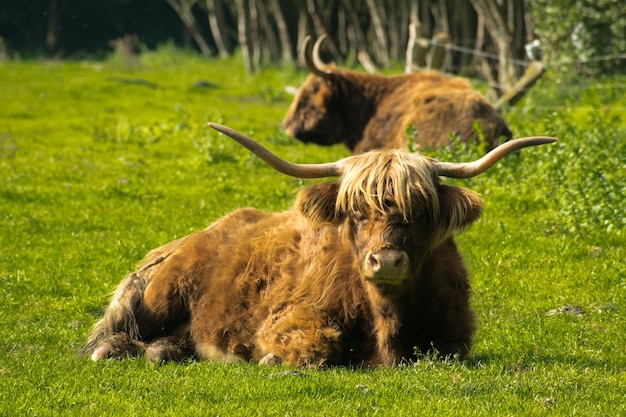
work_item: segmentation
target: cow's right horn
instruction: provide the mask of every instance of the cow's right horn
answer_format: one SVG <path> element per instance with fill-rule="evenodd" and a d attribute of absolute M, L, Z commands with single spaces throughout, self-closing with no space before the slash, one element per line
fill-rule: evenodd
<path fill-rule="evenodd" d="M 437 162 L 435 168 L 440 176 L 452 178 L 470 178 L 478 175 L 487 170 L 506 155 L 519 149 L 526 147 L 552 143 L 558 140 L 553 137 L 545 137 L 540 136 L 536 137 L 529 137 L 512 140 L 505 143 L 495 148 L 484 156 L 476 161 L 464 163 Z"/>
<path fill-rule="evenodd" d="M 332 70 L 329 70 L 322 61 L 319 56 L 319 50 L 322 43 L 327 38 L 327 34 L 322 34 L 316 41 L 312 47 L 310 47 L 311 36 L 306 36 L 301 47 L 301 52 L 308 69 L 314 74 L 326 79 L 332 74 Z"/>
<path fill-rule="evenodd" d="M 343 170 L 343 165 L 342 160 L 336 162 L 319 164 L 297 164 L 285 161 L 251 138 L 235 130 L 223 125 L 214 123 L 208 123 L 209 126 L 230 137 L 249 150 L 277 171 L 290 176 L 298 178 L 323 178 L 340 176 Z"/>

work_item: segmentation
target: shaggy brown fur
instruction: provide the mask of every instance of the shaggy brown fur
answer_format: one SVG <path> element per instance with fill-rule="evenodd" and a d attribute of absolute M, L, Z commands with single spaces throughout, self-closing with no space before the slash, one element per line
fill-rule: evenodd
<path fill-rule="evenodd" d="M 483 206 L 477 194 L 464 188 L 441 184 L 433 167 L 433 160 L 399 149 L 367 153 L 347 158 L 341 179 L 308 186 L 299 192 L 294 208 L 282 213 L 265 213 L 248 207 L 227 215 L 206 229 L 153 250 L 118 287 L 103 318 L 94 326 L 84 351 L 95 360 L 142 354 L 152 361 L 175 360 L 191 356 L 204 360 L 285 363 L 295 366 L 343 365 L 390 366 L 411 358 L 416 351 L 425 352 L 436 349 L 441 355 L 468 354 L 474 329 L 474 315 L 470 307 L 470 288 L 465 267 L 452 237 L 479 217 Z"/>
<path fill-rule="evenodd" d="M 450 143 L 450 133 L 458 135 L 462 141 L 476 140 L 478 130 L 483 134 L 489 150 L 497 146 L 501 138 L 510 139 L 512 134 L 504 119 L 479 92 L 471 88 L 465 79 L 431 71 L 389 76 L 360 73 L 342 69 L 332 68 L 332 72 L 323 78 L 312 73 L 300 88 L 283 121 L 287 133 L 301 141 L 325 145 L 343 143 L 355 154 L 374 149 L 401 148 L 407 147 L 406 131 L 410 124 L 416 129 L 415 143 L 422 147 L 427 146 L 437 148 Z"/>

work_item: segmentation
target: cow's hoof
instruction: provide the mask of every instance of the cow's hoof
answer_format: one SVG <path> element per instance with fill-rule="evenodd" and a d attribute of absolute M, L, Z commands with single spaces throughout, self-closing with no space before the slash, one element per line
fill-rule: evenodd
<path fill-rule="evenodd" d="M 282 363 L 282 359 L 278 356 L 277 356 L 272 353 L 269 353 L 263 357 L 259 362 L 260 365 L 279 365 Z"/>
<path fill-rule="evenodd" d="M 94 350 L 91 356 L 92 361 L 97 361 L 105 359 L 111 357 L 111 353 L 107 346 L 100 346 Z"/>
<path fill-rule="evenodd" d="M 97 347 L 93 351 L 90 358 L 95 361 L 106 359 L 110 359 L 126 357 L 137 357 L 144 349 L 144 343 L 131 339 L 127 334 L 114 334 L 99 342 Z"/>

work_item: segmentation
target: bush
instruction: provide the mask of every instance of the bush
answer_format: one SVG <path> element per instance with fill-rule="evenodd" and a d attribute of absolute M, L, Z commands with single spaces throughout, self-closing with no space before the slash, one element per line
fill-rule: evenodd
<path fill-rule="evenodd" d="M 566 73 L 574 72 L 580 75 L 598 75 L 602 73 L 624 73 L 626 69 L 626 57 L 623 53 L 626 49 L 626 20 L 622 17 L 626 15 L 626 3 L 621 0 L 532 0 L 533 16 L 535 23 L 535 31 L 543 42 L 545 51 L 550 55 L 550 61 Z"/>

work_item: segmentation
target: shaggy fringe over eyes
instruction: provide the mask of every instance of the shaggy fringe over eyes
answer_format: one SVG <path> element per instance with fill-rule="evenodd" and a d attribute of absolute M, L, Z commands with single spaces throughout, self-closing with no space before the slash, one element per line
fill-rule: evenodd
<path fill-rule="evenodd" d="M 413 209 L 420 205 L 431 210 L 433 216 L 437 218 L 439 214 L 439 204 L 437 190 L 437 176 L 432 167 L 434 160 L 399 148 L 386 151 L 361 154 L 345 160 L 344 173 L 340 181 L 336 209 L 337 214 L 342 213 L 357 213 L 362 215 L 375 214 L 387 214 L 391 201 L 402 214 L 405 221 L 411 220 L 413 215 Z"/>

